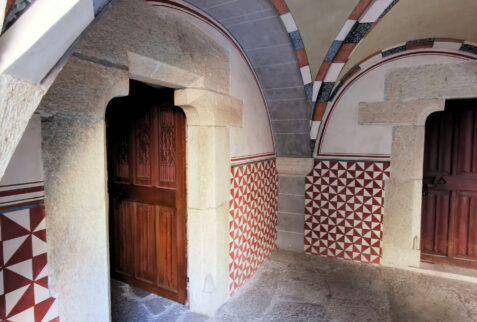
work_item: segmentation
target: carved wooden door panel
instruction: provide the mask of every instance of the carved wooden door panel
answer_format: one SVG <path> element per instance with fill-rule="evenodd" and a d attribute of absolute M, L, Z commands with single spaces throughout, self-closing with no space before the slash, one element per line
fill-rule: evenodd
<path fill-rule="evenodd" d="M 173 91 L 162 89 L 155 89 L 139 83 L 131 82 L 131 96 L 113 100 L 107 108 L 107 132 L 110 211 L 110 236 L 111 272 L 113 277 L 130 284 L 184 304 L 186 297 L 186 260 L 185 165 L 185 116 L 179 108 L 173 106 Z"/>
<path fill-rule="evenodd" d="M 421 259 L 428 262 L 448 264 L 472 268 L 477 268 L 477 104 L 475 100 L 460 100 L 448 104 L 445 112 L 435 113 L 429 116 L 426 125 L 423 191 L 421 234 Z"/>

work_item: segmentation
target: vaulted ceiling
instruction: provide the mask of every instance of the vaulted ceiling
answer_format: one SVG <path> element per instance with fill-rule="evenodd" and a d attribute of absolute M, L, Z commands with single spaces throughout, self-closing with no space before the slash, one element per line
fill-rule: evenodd
<path fill-rule="evenodd" d="M 277 156 L 310 157 L 312 145 L 322 118 L 341 80 L 362 60 L 375 52 L 411 40 L 426 38 L 451 38 L 477 42 L 477 26 L 474 22 L 477 11 L 477 2 L 472 0 L 276 0 L 169 0 L 175 2 L 185 1 L 206 13 L 224 26 L 237 41 L 247 55 L 261 85 L 269 109 L 276 148 Z M 5 0 L 6 15 L 13 6 L 15 12 L 36 0 Z M 111 0 L 80 0 L 89 4 L 97 15 Z"/>
<path fill-rule="evenodd" d="M 238 41 L 248 56 L 262 86 L 269 107 L 278 156 L 291 156 L 306 157 L 310 155 L 309 141 L 313 145 L 321 120 L 326 112 L 328 103 L 339 88 L 341 81 L 359 62 L 375 52 L 398 44 L 430 37 L 460 39 L 476 43 L 477 27 L 471 22 L 477 11 L 477 2 L 472 0 L 315 0 L 185 0 L 207 13 L 227 28 Z"/>
<path fill-rule="evenodd" d="M 274 5 L 268 0 L 239 0 L 235 1 L 213 0 L 186 0 L 191 4 L 204 11 L 224 26 L 239 43 L 251 62 L 262 88 L 270 113 L 277 154 L 281 156 L 310 157 L 311 153 L 309 142 L 309 118 L 303 81 L 295 51 L 304 47 L 302 41 L 297 40 L 293 43 Z"/>
<path fill-rule="evenodd" d="M 310 134 L 311 117 L 314 113 L 315 101 L 320 100 L 320 110 L 316 113 L 321 117 L 335 81 L 339 71 L 336 67 L 343 67 L 344 63 L 332 64 L 340 49 L 345 48 L 348 56 L 372 24 L 385 9 L 398 1 L 390 0 L 325 0 L 321 1 L 311 0 L 185 0 L 205 12 L 224 26 L 240 44 L 248 57 L 260 82 L 269 108 L 276 148 L 277 156 L 302 157 L 310 157 L 312 148 L 309 138 L 314 139 L 318 122 Z M 318 78 L 313 82 L 320 69 L 323 79 Z M 357 20 L 363 15 L 366 20 L 364 24 Z M 354 45 L 343 45 L 345 38 Z M 332 67 L 328 76 L 324 74 Z"/>

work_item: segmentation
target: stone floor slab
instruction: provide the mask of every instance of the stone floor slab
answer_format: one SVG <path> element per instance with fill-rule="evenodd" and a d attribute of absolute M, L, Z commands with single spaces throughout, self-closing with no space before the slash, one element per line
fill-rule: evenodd
<path fill-rule="evenodd" d="M 112 280 L 112 293 L 113 321 L 172 321 L 196 322 L 209 321 L 219 322 L 294 321 L 477 321 L 477 285 L 393 268 L 355 263 L 342 260 L 315 256 L 281 250 L 277 250 L 270 257 L 241 289 L 210 318 L 191 312 L 184 306 L 152 294 L 147 295 L 124 283 Z"/>

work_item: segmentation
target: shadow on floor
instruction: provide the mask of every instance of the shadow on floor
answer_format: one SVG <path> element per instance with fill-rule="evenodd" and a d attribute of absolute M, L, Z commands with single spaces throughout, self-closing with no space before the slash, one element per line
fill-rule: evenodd
<path fill-rule="evenodd" d="M 355 263 L 337 259 L 314 256 L 278 250 L 267 259 L 252 278 L 226 303 L 210 318 L 190 312 L 184 306 L 117 281 L 112 281 L 112 308 L 114 322 L 175 321 L 195 322 L 200 321 L 242 322 L 269 321 L 279 322 L 342 321 L 477 321 L 477 285 L 466 282 L 451 280 L 398 269 Z"/>
<path fill-rule="evenodd" d="M 112 322 L 119 322 L 167 321 L 184 321 L 199 322 L 206 321 L 207 317 L 196 313 L 190 312 L 185 306 L 165 298 L 156 295 L 113 279 L 111 279 Z"/>

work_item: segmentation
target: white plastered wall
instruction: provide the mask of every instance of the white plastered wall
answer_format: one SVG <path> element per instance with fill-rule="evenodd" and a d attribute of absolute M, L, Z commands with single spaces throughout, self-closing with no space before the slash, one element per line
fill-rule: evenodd
<path fill-rule="evenodd" d="M 371 125 L 358 123 L 358 108 L 360 102 L 377 102 L 385 100 L 385 79 L 392 69 L 429 64 L 441 64 L 462 62 L 468 60 L 466 58 L 437 53 L 421 55 L 415 50 L 415 55 L 399 57 L 370 70 L 357 77 L 344 91 L 342 97 L 338 94 L 330 104 L 334 106 L 332 110 L 328 109 L 318 135 L 322 142 L 314 156 L 327 155 L 323 158 L 350 159 L 357 159 L 364 155 L 366 159 L 379 159 L 391 155 L 392 141 L 392 125 L 387 124 Z M 406 54 L 413 52 L 409 50 Z"/>
<path fill-rule="evenodd" d="M 211 27 L 207 22 L 197 19 L 190 21 L 200 30 L 214 38 L 220 45 L 228 51 L 229 59 L 229 94 L 242 100 L 243 102 L 243 121 L 241 127 L 235 127 L 230 129 L 230 136 L 231 158 L 263 154 L 274 154 L 274 145 L 267 107 L 257 81 L 252 70 L 245 57 L 234 44 L 231 40 L 226 37 L 223 33 L 216 29 Z M 188 14 L 182 14 L 186 18 Z"/>
<path fill-rule="evenodd" d="M 38 114 L 34 114 L 30 120 L 16 149 L 5 171 L 4 175 L 0 181 L 0 186 L 43 181 L 43 167 L 41 155 L 41 119 Z"/>

